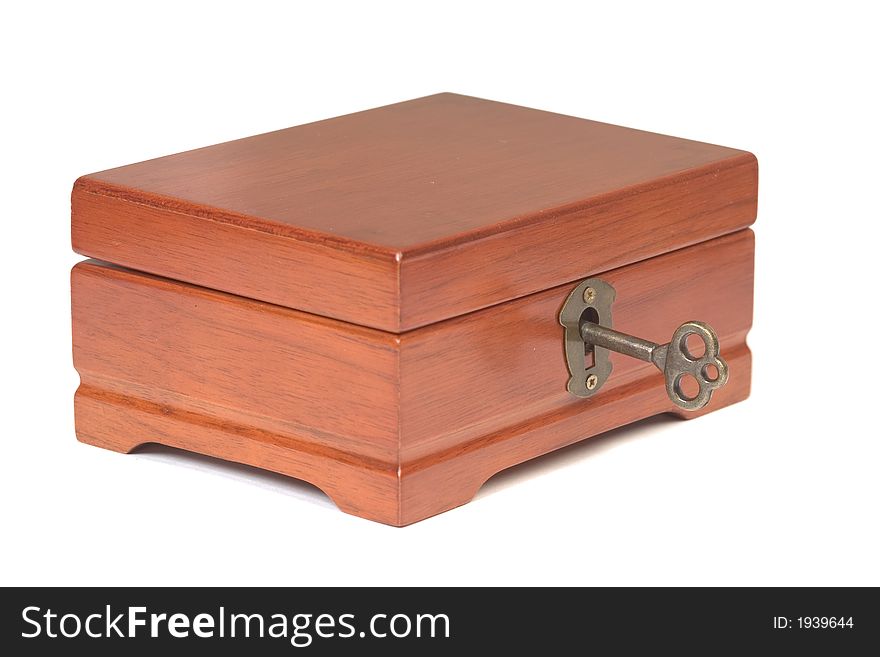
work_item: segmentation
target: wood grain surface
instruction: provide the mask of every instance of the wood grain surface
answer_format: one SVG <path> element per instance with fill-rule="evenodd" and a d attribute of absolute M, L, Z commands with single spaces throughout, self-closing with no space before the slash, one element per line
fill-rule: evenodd
<path fill-rule="evenodd" d="M 401 525 L 468 502 L 488 478 L 507 467 L 630 422 L 663 412 L 689 419 L 747 398 L 750 389 L 751 355 L 745 340 L 752 323 L 754 234 L 746 230 L 597 275 L 616 287 L 617 296 L 613 308 L 614 328 L 663 344 L 669 341 L 679 324 L 696 318 L 709 323 L 720 337 L 721 353 L 731 369 L 728 384 L 715 392 L 709 405 L 696 413 L 680 410 L 667 398 L 663 376 L 653 365 L 611 352 L 613 373 L 600 392 L 588 399 L 573 398 L 566 390 L 567 371 L 558 314 L 574 283 L 403 334 L 400 353 Z"/>
<path fill-rule="evenodd" d="M 77 180 L 72 195 L 72 238 L 75 251 L 127 267 L 387 331 L 401 332 L 484 308 L 744 228 L 752 223 L 756 215 L 757 163 L 747 152 L 453 94 L 441 94 L 92 174 Z"/>
<path fill-rule="evenodd" d="M 754 243 L 751 230 L 742 231 L 600 274 L 616 287 L 615 328 L 665 343 L 683 320 L 700 319 L 714 325 L 730 368 L 730 382 L 697 414 L 682 413 L 666 398 L 662 375 L 648 364 L 612 354 L 614 373 L 602 391 L 590 399 L 573 398 L 565 391 L 567 377 L 558 312 L 575 281 L 504 304 L 400 334 L 363 327 L 93 261 L 78 264 L 72 271 L 74 362 L 82 381 L 75 399 L 77 434 L 81 441 L 124 452 L 150 441 L 269 469 L 309 481 L 324 490 L 344 511 L 392 525 L 406 525 L 469 501 L 488 477 L 510 466 L 623 424 L 666 411 L 690 417 L 745 399 L 749 393 L 750 355 L 745 339 L 751 324 Z"/>

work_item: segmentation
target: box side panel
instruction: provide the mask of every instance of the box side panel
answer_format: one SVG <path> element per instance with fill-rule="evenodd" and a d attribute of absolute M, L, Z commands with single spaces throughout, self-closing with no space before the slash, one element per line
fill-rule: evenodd
<path fill-rule="evenodd" d="M 397 345 L 395 336 L 209 290 L 89 261 L 77 265 L 72 272 L 74 365 L 82 377 L 81 396 L 153 411 L 158 415 L 241 433 L 255 432 L 274 445 L 332 456 L 336 460 L 396 472 L 398 443 L 397 390 Z M 120 435 L 120 446 L 134 447 L 130 439 Z M 222 444 L 218 444 L 213 455 L 224 457 Z"/>
<path fill-rule="evenodd" d="M 757 162 L 752 154 L 743 153 L 732 158 L 591 200 L 586 205 L 561 208 L 510 225 L 508 229 L 482 237 L 404 252 L 401 264 L 401 328 L 412 329 L 543 290 L 740 230 L 754 223 L 757 210 Z M 504 194 L 503 187 L 485 193 Z"/>
<path fill-rule="evenodd" d="M 74 250 L 81 254 L 134 269 L 230 293 L 376 328 L 393 329 L 399 325 L 398 294 L 398 264 L 393 255 L 338 249 L 330 245 L 256 230 L 231 223 L 221 223 L 173 209 L 152 206 L 89 191 L 86 182 L 79 180 L 72 193 L 72 241 Z"/>
<path fill-rule="evenodd" d="M 705 321 L 716 329 L 731 373 L 727 385 L 716 392 L 707 408 L 692 414 L 681 411 L 666 397 L 663 375 L 650 364 L 612 353 L 613 373 L 600 392 L 588 399 L 575 398 L 565 390 L 568 376 L 563 347 L 563 330 L 558 321 L 559 311 L 574 283 L 403 334 L 401 346 L 401 468 L 402 522 L 410 522 L 467 502 L 489 476 L 510 466 L 615 427 L 666 411 L 691 418 L 746 398 L 750 388 L 751 356 L 745 341 L 752 322 L 754 235 L 749 229 L 601 274 L 618 292 L 613 309 L 613 328 L 661 343 L 667 342 L 680 324 L 693 318 Z"/>

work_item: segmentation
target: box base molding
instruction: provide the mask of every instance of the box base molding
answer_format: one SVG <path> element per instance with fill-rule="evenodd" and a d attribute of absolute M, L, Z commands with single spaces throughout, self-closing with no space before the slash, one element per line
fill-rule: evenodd
<path fill-rule="evenodd" d="M 344 512 L 397 527 L 410 524 L 470 502 L 488 479 L 505 469 L 607 431 L 657 414 L 670 413 L 682 418 L 693 418 L 748 398 L 752 359 L 744 335 L 724 337 L 725 355 L 732 373 L 729 384 L 717 392 L 708 408 L 692 414 L 674 408 L 666 396 L 662 377 L 648 365 L 637 376 L 590 399 L 575 401 L 544 416 L 534 418 L 413 461 L 389 462 L 369 459 L 207 414 L 157 403 L 84 381 L 75 395 L 76 433 L 80 442 L 127 454 L 144 444 L 156 443 L 269 470 L 305 481 L 318 487 Z"/>

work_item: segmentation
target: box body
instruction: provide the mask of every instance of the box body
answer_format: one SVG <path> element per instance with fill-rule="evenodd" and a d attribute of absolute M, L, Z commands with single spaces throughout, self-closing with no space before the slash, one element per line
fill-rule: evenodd
<path fill-rule="evenodd" d="M 754 239 L 757 187 L 757 163 L 750 153 L 451 94 L 443 94 L 85 176 L 76 182 L 71 200 L 74 249 L 90 258 L 72 271 L 74 364 L 82 379 L 74 401 L 79 440 L 125 453 L 153 441 L 279 472 L 316 484 L 347 512 L 392 525 L 408 524 L 466 503 L 490 476 L 510 466 L 635 420 L 666 412 L 692 417 L 746 398 L 752 365 L 745 338 L 751 325 Z M 612 353 L 613 375 L 597 394 L 587 400 L 570 395 L 559 309 L 580 279 L 599 275 L 617 290 L 613 327 L 661 343 L 685 320 L 700 319 L 715 327 L 731 376 L 704 411 L 683 414 L 666 396 L 663 376 L 650 364 Z"/>
<path fill-rule="evenodd" d="M 151 441 L 261 467 L 306 480 L 322 489 L 342 510 L 392 525 L 406 525 L 469 501 L 488 478 L 505 468 L 604 431 L 665 411 L 692 418 L 695 414 L 678 411 L 667 399 L 662 376 L 649 364 L 613 354 L 614 375 L 600 394 L 586 401 L 569 395 L 558 313 L 572 285 L 561 286 L 460 317 L 399 334 L 359 326 L 89 260 L 76 266 L 72 274 L 75 365 L 83 380 L 75 398 L 77 434 L 81 441 L 124 452 Z M 749 229 L 601 274 L 619 291 L 615 324 L 656 341 L 667 339 L 683 317 L 704 317 L 718 332 L 731 373 L 729 384 L 717 392 L 705 413 L 748 397 L 752 361 L 745 339 L 751 324 L 754 239 Z"/>

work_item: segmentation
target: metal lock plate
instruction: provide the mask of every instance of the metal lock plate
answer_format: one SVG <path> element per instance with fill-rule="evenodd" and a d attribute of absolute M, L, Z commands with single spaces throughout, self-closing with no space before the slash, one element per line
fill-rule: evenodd
<path fill-rule="evenodd" d="M 584 320 L 606 326 L 612 326 L 612 313 L 611 308 L 616 296 L 614 288 L 603 280 L 596 278 L 590 278 L 580 283 L 569 295 L 560 313 L 559 320 L 564 328 L 565 352 L 570 377 L 567 386 L 568 392 L 579 397 L 589 397 L 599 390 L 610 375 L 612 368 L 607 348 L 588 346 L 583 339 L 580 328 Z M 587 359 L 592 351 L 592 359 Z"/>

